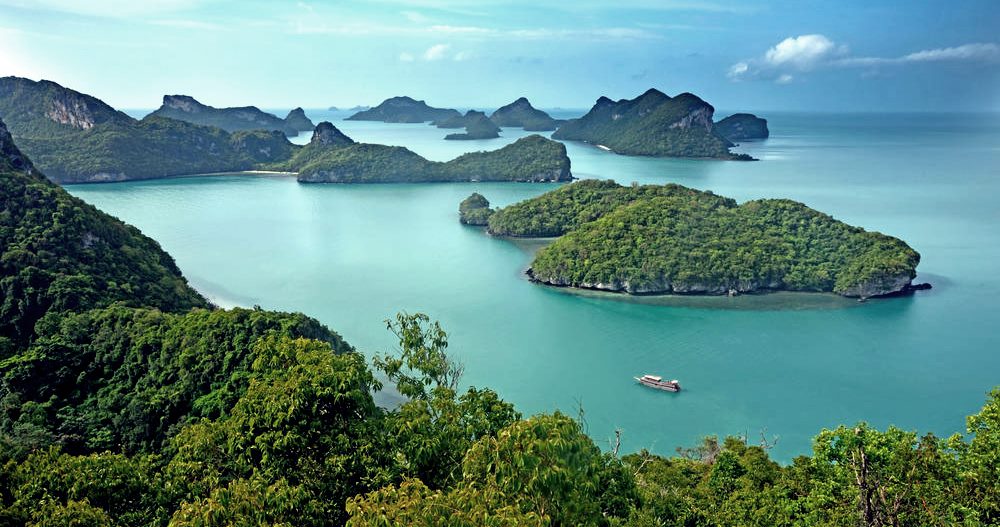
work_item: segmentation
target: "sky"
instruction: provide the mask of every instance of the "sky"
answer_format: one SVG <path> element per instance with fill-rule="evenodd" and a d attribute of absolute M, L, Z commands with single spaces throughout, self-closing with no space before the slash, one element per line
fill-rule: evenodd
<path fill-rule="evenodd" d="M 0 0 L 0 74 L 48 79 L 102 99 L 118 108 L 156 108 L 164 94 L 187 94 L 215 107 L 251 105 L 267 108 L 373 105 L 390 96 L 409 95 L 435 106 L 491 109 L 524 95 L 541 108 L 589 108 L 598 97 L 631 98 L 654 86 L 669 95 L 692 91 L 719 109 L 753 111 L 1000 111 L 1000 0 L 735 1 L 721 0 L 472 0 L 263 1 L 251 0 Z"/>

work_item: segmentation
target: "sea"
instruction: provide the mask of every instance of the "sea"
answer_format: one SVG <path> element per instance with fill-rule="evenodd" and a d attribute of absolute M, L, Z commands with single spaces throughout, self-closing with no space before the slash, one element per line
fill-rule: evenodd
<path fill-rule="evenodd" d="M 242 306 L 308 313 L 335 330 L 367 356 L 399 351 L 384 321 L 401 311 L 427 313 L 449 333 L 449 354 L 465 366 L 463 385 L 492 388 L 526 415 L 558 411 L 581 419 L 588 434 L 605 449 L 620 430 L 622 453 L 647 449 L 667 456 L 708 436 L 741 436 L 754 445 L 765 440 L 773 457 L 784 462 L 811 451 L 813 437 L 823 429 L 860 422 L 946 436 L 965 430 L 965 417 L 981 408 L 987 394 L 1000 380 L 1000 114 L 872 114 L 789 113 L 757 112 L 769 120 L 770 139 L 743 143 L 737 149 L 761 160 L 754 162 L 626 157 L 580 143 L 567 142 L 574 176 L 651 184 L 676 183 L 738 199 L 791 198 L 851 224 L 902 238 L 921 254 L 918 280 L 934 287 L 906 297 L 858 301 L 825 294 L 783 293 L 730 297 L 636 297 L 553 288 L 529 282 L 524 273 L 540 243 L 495 238 L 458 222 L 458 202 L 476 191 L 496 206 L 508 205 L 557 188 L 558 184 L 501 183 L 369 184 L 299 184 L 294 177 L 256 174 L 211 175 L 136 182 L 67 186 L 69 192 L 141 229 L 171 253 L 192 285 L 222 307 Z M 312 121 L 328 120 L 357 141 L 405 146 L 430 159 L 444 161 L 466 152 L 497 149 L 529 133 L 505 127 L 499 140 L 443 141 L 446 131 L 428 125 L 345 121 L 346 112 L 306 110 Z M 684 390 L 673 394 L 641 387 L 633 377 L 652 373 L 679 380 Z M 581 111 L 560 110 L 556 117 L 580 116 Z M 292 140 L 307 143 L 308 132 Z M 391 405 L 391 392 L 379 397 Z"/>

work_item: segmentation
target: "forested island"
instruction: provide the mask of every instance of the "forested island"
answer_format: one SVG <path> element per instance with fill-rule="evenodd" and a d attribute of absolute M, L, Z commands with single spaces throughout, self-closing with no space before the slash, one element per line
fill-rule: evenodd
<path fill-rule="evenodd" d="M 445 140 L 460 140 L 491 139 L 500 137 L 500 128 L 482 112 L 471 110 L 460 119 L 451 118 L 443 122 L 446 125 L 438 124 L 438 128 L 459 127 L 464 127 L 467 132 L 449 134 L 445 136 Z M 457 122 L 461 126 L 451 126 Z"/>
<path fill-rule="evenodd" d="M 292 144 L 281 130 L 243 130 L 230 133 L 216 126 L 200 125 L 152 114 L 138 121 L 95 98 L 49 82 L 9 77 L 0 79 L 0 115 L 11 117 L 11 133 L 44 173 L 57 183 L 84 183 L 146 179 L 203 173 L 269 170 L 297 172 L 301 182 L 351 182 L 504 181 L 569 181 L 572 176 L 564 145 L 534 135 L 495 151 L 469 153 L 446 163 L 431 162 L 405 148 L 356 143 L 328 122 L 316 126 L 311 142 L 304 147 Z M 305 114 L 294 109 L 288 116 L 294 122 Z"/>
<path fill-rule="evenodd" d="M 921 256 L 902 240 L 848 225 L 795 201 L 780 199 L 763 199 L 737 204 L 735 200 L 673 184 L 624 187 L 608 180 L 583 180 L 497 211 L 488 217 L 489 232 L 499 236 L 560 237 L 537 253 L 529 271 L 532 279 L 545 284 L 637 294 L 738 294 L 780 290 L 830 292 L 861 299 L 909 291 Z"/>
<path fill-rule="evenodd" d="M 150 116 L 170 118 L 195 124 L 218 127 L 228 132 L 248 130 L 281 131 L 287 136 L 295 136 L 301 131 L 311 131 L 313 127 L 301 108 L 294 109 L 284 120 L 253 106 L 225 108 L 217 108 L 202 104 L 191 96 L 183 95 L 164 95 L 161 107 L 150 114 Z"/>
<path fill-rule="evenodd" d="M 399 341 L 398 352 L 365 356 L 328 328 L 306 315 L 251 309 L 217 310 L 189 287 L 170 257 L 139 231 L 73 197 L 38 173 L 0 124 L 0 289 L 3 293 L 0 316 L 0 526 L 138 526 L 205 527 L 247 525 L 384 527 L 390 525 L 522 526 L 901 525 L 996 525 L 1000 520 L 1000 387 L 989 394 L 981 411 L 968 418 L 965 432 L 946 439 L 891 428 L 881 431 L 864 423 L 820 431 L 813 443 L 813 454 L 782 465 L 769 458 L 770 441 L 751 442 L 750 435 L 710 438 L 669 458 L 642 451 L 625 455 L 616 444 L 604 452 L 585 434 L 583 422 L 555 411 L 526 418 L 489 388 L 461 388 L 461 367 L 447 354 L 448 334 L 425 315 L 403 313 L 385 323 Z M 382 387 L 375 371 L 406 398 L 397 408 L 378 408 L 372 394 Z M 704 198 L 709 208 L 727 208 L 726 198 Z M 674 195 L 693 202 L 690 190 L 673 189 Z"/>
<path fill-rule="evenodd" d="M 523 138 L 495 151 L 467 153 L 447 162 L 430 161 L 404 147 L 356 143 L 327 121 L 319 124 L 311 142 L 297 151 L 288 161 L 267 165 L 268 169 L 298 172 L 298 181 L 309 183 L 386 183 L 413 182 L 504 181 L 538 182 L 571 180 L 570 163 L 564 144 L 535 135 Z"/>
<path fill-rule="evenodd" d="M 731 142 L 735 142 L 745 140 L 750 140 L 765 139 L 769 137 L 769 132 L 766 119 L 760 118 L 752 114 L 744 113 L 737 113 L 729 116 L 714 124 L 714 129 L 716 133 Z"/>
<path fill-rule="evenodd" d="M 400 96 L 387 99 L 377 106 L 372 108 L 360 111 L 348 117 L 347 120 L 376 121 L 391 123 L 419 123 L 431 121 L 438 121 L 462 115 L 456 110 L 437 108 L 427 105 L 425 101 L 415 99 L 405 96 Z"/>
<path fill-rule="evenodd" d="M 555 139 L 576 140 L 598 145 L 620 154 L 632 155 L 751 160 L 746 154 L 733 154 L 728 150 L 733 144 L 713 131 L 713 121 L 714 107 L 692 94 L 686 92 L 672 98 L 653 88 L 634 99 L 623 99 L 616 102 L 606 97 L 601 97 L 587 114 L 580 118 L 570 120 L 561 125 L 551 136 Z"/>

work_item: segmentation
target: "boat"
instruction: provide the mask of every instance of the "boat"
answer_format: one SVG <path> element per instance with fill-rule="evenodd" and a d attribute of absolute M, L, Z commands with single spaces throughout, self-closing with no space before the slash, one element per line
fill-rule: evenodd
<path fill-rule="evenodd" d="M 645 386 L 657 389 L 674 392 L 678 392 L 681 390 L 681 386 L 677 380 L 671 380 L 667 381 L 662 379 L 662 377 L 654 375 L 647 374 L 640 377 L 635 377 L 636 381 Z"/>

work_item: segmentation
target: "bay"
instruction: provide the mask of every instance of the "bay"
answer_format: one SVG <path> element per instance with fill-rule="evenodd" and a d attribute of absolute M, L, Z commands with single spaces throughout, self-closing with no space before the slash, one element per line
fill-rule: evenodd
<path fill-rule="evenodd" d="M 582 407 L 589 434 L 604 448 L 620 427 L 624 452 L 646 448 L 666 455 L 707 435 L 747 434 L 753 442 L 763 433 L 780 438 L 771 453 L 783 461 L 810 450 L 810 440 L 821 428 L 864 421 L 947 435 L 964 428 L 964 416 L 977 411 L 990 387 L 1000 384 L 1000 313 L 998 309 L 1000 246 L 1000 118 L 995 114 L 803 114 L 762 112 L 769 120 L 772 138 L 739 147 L 762 161 L 753 163 L 622 157 L 583 144 L 567 143 L 575 177 L 612 178 L 623 184 L 676 182 L 741 200 L 778 196 L 798 200 L 846 222 L 902 238 L 922 254 L 918 280 L 932 282 L 935 288 L 909 297 L 859 302 L 828 295 L 779 294 L 733 298 L 631 298 L 548 288 L 529 283 L 523 275 L 534 246 L 491 238 L 457 221 L 457 203 L 476 190 L 500 207 L 557 188 L 555 184 L 302 185 L 287 177 L 231 175 L 67 187 L 71 193 L 142 229 L 173 255 L 192 284 L 222 306 L 242 305 L 304 312 L 333 327 L 367 355 L 392 349 L 393 342 L 382 321 L 401 310 L 426 312 L 450 333 L 450 351 L 466 365 L 466 384 L 492 387 L 526 414 L 559 410 L 575 416 Z M 443 141 L 446 132 L 427 125 L 343 121 L 344 113 L 306 111 L 314 121 L 329 119 L 355 140 L 406 146 L 431 159 L 447 160 L 467 151 L 497 148 L 527 134 L 506 128 L 500 140 Z M 685 390 L 676 395 L 638 387 L 632 376 L 655 372 L 680 380 Z"/>

